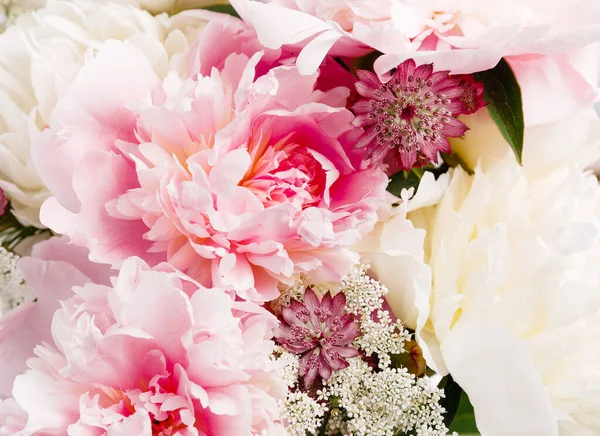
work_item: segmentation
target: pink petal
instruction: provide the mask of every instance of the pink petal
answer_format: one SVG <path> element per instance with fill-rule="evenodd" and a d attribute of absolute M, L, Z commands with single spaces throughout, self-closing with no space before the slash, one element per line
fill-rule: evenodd
<path fill-rule="evenodd" d="M 319 307 L 320 307 L 320 302 L 318 297 L 314 291 L 310 288 L 308 288 L 305 292 L 303 298 L 304 303 L 306 307 L 311 314 L 312 315 L 315 309 Z M 318 325 L 318 320 L 317 323 L 313 322 L 314 325 Z"/>
<path fill-rule="evenodd" d="M 43 181 L 67 208 L 72 211 L 77 211 L 79 203 L 74 191 L 71 176 L 79 159 L 91 150 L 115 150 L 115 140 L 134 141 L 135 114 L 128 109 L 125 104 L 142 98 L 159 83 L 147 58 L 140 52 L 131 46 L 115 41 L 107 41 L 94 58 L 82 68 L 69 88 L 65 97 L 60 99 L 52 114 L 51 128 L 57 133 L 66 128 L 71 136 L 63 138 L 46 130 L 33 139 L 32 154 L 35 165 Z"/>

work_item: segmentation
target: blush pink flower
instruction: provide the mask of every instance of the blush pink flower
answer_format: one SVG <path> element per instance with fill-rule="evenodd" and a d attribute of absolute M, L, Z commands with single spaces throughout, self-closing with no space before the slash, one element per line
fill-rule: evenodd
<path fill-rule="evenodd" d="M 1 399 L 0 397 L 0 436 L 13 436 L 21 434 L 26 425 L 27 420 L 27 416 L 20 406 L 15 402 L 13 398 Z"/>
<path fill-rule="evenodd" d="M 249 58 L 259 52 L 263 53 L 255 68 L 255 77 L 263 76 L 276 66 L 294 64 L 297 55 L 297 51 L 284 48 L 269 49 L 262 45 L 257 38 L 254 28 L 243 21 L 226 14 L 218 14 L 204 10 L 195 10 L 181 13 L 171 18 L 175 23 L 179 19 L 185 20 L 189 13 L 209 20 L 181 61 L 175 63 L 176 69 L 187 77 L 195 78 L 199 74 L 203 76 L 210 76 L 213 68 L 222 70 L 228 57 L 233 53 L 244 54 Z M 322 91 L 329 91 L 336 88 L 340 92 L 344 87 L 351 89 L 354 81 L 353 75 L 332 58 L 327 58 L 321 63 L 315 87 Z"/>
<path fill-rule="evenodd" d="M 414 60 L 410 59 L 399 65 L 396 71 L 389 81 L 382 83 L 375 74 L 360 69 L 357 73 L 360 80 L 356 84 L 357 91 L 362 98 L 352 108 L 357 115 L 352 124 L 367 129 L 359 139 L 356 146 L 360 148 L 367 147 L 367 157 L 376 163 L 381 162 L 390 154 L 394 173 L 397 169 L 408 170 L 415 166 L 423 166 L 429 163 L 438 161 L 439 152 L 451 152 L 448 137 L 461 137 L 468 128 L 463 122 L 457 119 L 458 115 L 474 113 L 486 104 L 483 99 L 484 87 L 469 75 L 449 76 L 447 71 L 433 72 L 433 66 L 429 64 L 417 67 Z"/>
<path fill-rule="evenodd" d="M 274 346 L 270 338 L 277 322 L 273 315 L 256 305 L 248 302 L 236 302 L 221 289 L 207 289 L 167 265 L 150 268 L 139 259 L 133 258 L 125 262 L 112 287 L 90 283 L 74 289 L 76 295 L 62 302 L 62 308 L 55 313 L 51 328 L 53 343 L 38 346 L 26 372 L 14 379 L 13 398 L 27 417 L 23 434 L 111 435 L 116 436 L 186 435 L 213 436 L 281 434 L 277 401 L 287 391 L 275 363 L 269 357 Z"/>
<path fill-rule="evenodd" d="M 304 385 L 308 388 L 314 384 L 320 377 L 326 380 L 330 378 L 333 372 L 345 368 L 349 365 L 346 359 L 358 356 L 360 351 L 348 345 L 360 335 L 360 327 L 353 314 L 345 313 L 346 298 L 344 292 L 339 292 L 333 298 L 330 292 L 326 293 L 320 301 L 313 289 L 308 288 L 304 294 L 303 303 L 293 299 L 290 304 L 282 309 L 282 321 L 275 334 L 275 338 L 283 347 L 296 354 L 301 354 L 299 365 L 299 375 L 304 378 Z"/>
<path fill-rule="evenodd" d="M 52 238 L 34 245 L 31 256 L 21 258 L 18 263 L 18 269 L 35 299 L 23 303 L 0 319 L 0 380 L 0 397 L 8 397 L 11 392 L 14 378 L 25 370 L 27 359 L 34 356 L 33 350 L 36 345 L 51 340 L 50 327 L 54 312 L 60 307 L 60 300 L 70 298 L 73 294 L 72 287 L 92 282 L 106 285 L 110 283 L 111 268 L 107 265 L 95 264 L 88 261 L 88 251 L 84 248 L 69 244 L 66 238 Z"/>
<path fill-rule="evenodd" d="M 183 79 L 172 73 L 161 83 L 150 69 L 147 59 L 133 48 L 114 42 L 106 44 L 75 80 L 66 97 L 58 103 L 53 122 L 35 146 L 34 160 L 55 197 L 44 203 L 41 218 L 46 225 L 90 249 L 92 259 L 118 266 L 129 256 L 139 256 L 152 265 L 165 261 L 206 285 L 234 289 L 242 298 L 260 302 L 276 298 L 278 281 L 290 282 L 300 273 L 315 281 L 338 281 L 358 258 L 348 248 L 369 231 L 377 220 L 376 210 L 384 198 L 387 179 L 381 169 L 361 169 L 364 152 L 353 148 L 362 130 L 351 125 L 353 115 L 344 107 L 350 91 L 344 87 L 318 91 L 317 74 L 302 77 L 294 67 L 277 66 L 261 76 L 258 71 L 265 66 L 263 53 L 234 52 L 217 62 L 211 70 L 201 58 L 200 69 L 210 71 Z M 99 183 L 98 175 L 109 175 Z"/>
<path fill-rule="evenodd" d="M 327 55 L 356 57 L 374 49 L 384 54 L 375 62 L 375 71 L 380 76 L 408 58 L 418 59 L 419 63 L 435 63 L 439 68 L 457 73 L 471 73 L 492 68 L 502 57 L 529 54 L 556 54 L 600 40 L 600 5 L 595 0 L 577 0 L 571 3 L 560 0 L 507 0 L 500 2 L 493 0 L 466 1 L 460 0 L 328 0 L 230 0 L 241 17 L 255 28 L 260 42 L 271 49 L 284 47 L 298 51 L 298 66 L 305 75 L 316 70 Z"/>

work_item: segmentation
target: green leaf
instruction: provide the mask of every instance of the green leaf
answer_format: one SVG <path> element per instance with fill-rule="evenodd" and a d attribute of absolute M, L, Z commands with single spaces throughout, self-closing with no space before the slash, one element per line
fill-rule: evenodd
<path fill-rule="evenodd" d="M 373 71 L 373 67 L 375 60 L 382 54 L 376 50 L 372 52 L 359 58 L 354 59 L 353 66 L 355 70 L 366 70 Z"/>
<path fill-rule="evenodd" d="M 446 173 L 450 166 L 445 162 L 436 168 L 432 163 L 422 168 L 413 168 L 409 171 L 400 171 L 391 176 L 390 181 L 387 187 L 387 190 L 396 196 L 400 197 L 402 190 L 405 189 L 415 188 L 415 193 L 417 192 L 421 179 L 426 172 L 431 172 L 436 179 L 442 174 Z"/>
<path fill-rule="evenodd" d="M 444 423 L 448 429 L 454 420 L 459 408 L 459 404 L 461 399 L 462 389 L 453 379 L 450 374 L 444 378 L 440 384 L 440 387 L 443 388 L 445 397 L 440 400 L 440 405 L 447 411 L 444 415 Z"/>
<path fill-rule="evenodd" d="M 499 129 L 505 139 L 511 147 L 519 164 L 522 164 L 522 156 L 524 136 L 524 123 L 522 99 L 520 87 L 512 70 L 507 62 L 502 58 L 499 63 L 492 69 L 474 74 L 476 80 L 483 83 L 485 89 L 484 100 L 489 103 L 487 107 L 491 117 Z"/>
<path fill-rule="evenodd" d="M 442 158 L 444 162 L 448 167 L 455 168 L 459 166 L 469 175 L 473 175 L 474 171 L 467 165 L 459 155 L 452 153 L 440 153 Z"/>
<path fill-rule="evenodd" d="M 11 252 L 20 243 L 28 237 L 46 233 L 51 234 L 50 230 L 46 229 L 39 229 L 34 227 L 24 226 L 20 223 L 12 213 L 10 209 L 10 204 L 9 204 L 4 215 L 0 217 L 0 245 Z"/>
<path fill-rule="evenodd" d="M 392 176 L 388 185 L 387 190 L 399 198 L 403 189 L 408 189 L 414 187 L 416 193 L 416 189 L 417 189 L 424 172 L 422 169 L 414 168 L 409 171 L 400 171 L 396 173 Z"/>
<path fill-rule="evenodd" d="M 455 417 L 450 428 L 451 433 L 455 431 L 460 434 L 475 434 L 479 433 L 476 425 L 473 407 L 470 402 L 468 397 L 465 392 L 462 392 L 458 409 Z"/>
<path fill-rule="evenodd" d="M 210 10 L 216 12 L 228 14 L 239 18 L 239 16 L 235 10 L 232 5 L 226 4 L 218 4 L 216 5 L 208 6 L 203 9 Z"/>

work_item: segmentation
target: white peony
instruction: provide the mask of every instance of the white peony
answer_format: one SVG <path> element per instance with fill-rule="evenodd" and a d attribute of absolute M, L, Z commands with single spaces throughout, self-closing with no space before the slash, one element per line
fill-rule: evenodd
<path fill-rule="evenodd" d="M 459 167 L 452 172 L 450 183 L 439 204 L 410 212 L 407 217 L 417 226 L 426 229 L 425 259 L 431 267 L 432 287 L 427 304 L 418 295 L 414 300 L 428 320 L 419 333 L 434 360 L 430 364 L 443 374 L 449 371 L 467 393 L 474 406 L 478 427 L 483 435 L 564 436 L 592 436 L 600 433 L 600 259 L 600 188 L 594 175 L 583 170 L 599 150 L 600 120 L 581 115 L 581 119 L 572 118 L 556 124 L 527 129 L 523 168 L 517 164 L 511 152 L 505 152 L 503 157 L 480 162 L 471 176 Z"/>
<path fill-rule="evenodd" d="M 112 39 L 126 41 L 142 50 L 152 62 L 158 74 L 164 76 L 176 54 L 186 52 L 190 39 L 204 22 L 202 18 L 192 15 L 179 15 L 170 19 L 165 15 L 154 17 L 147 12 L 121 2 L 81 0 L 68 1 L 50 1 L 45 7 L 33 12 L 21 15 L 14 26 L 9 27 L 0 37 L 0 186 L 11 200 L 13 212 L 23 224 L 42 227 L 39 221 L 39 207 L 50 194 L 39 178 L 30 158 L 30 142 L 33 134 L 48 125 L 54 106 L 87 60 L 92 57 L 105 40 Z"/>
<path fill-rule="evenodd" d="M 600 126 L 597 115 L 589 105 L 585 109 L 577 111 L 554 122 L 528 126 L 525 130 L 522 160 L 525 171 L 529 179 L 547 176 L 557 172 L 562 174 L 574 168 L 585 169 L 600 159 L 600 150 L 593 138 L 600 138 Z M 486 166 L 501 159 L 511 150 L 486 110 L 480 110 L 474 114 L 460 117 L 470 127 L 462 138 L 450 138 L 453 151 L 469 169 L 474 169 L 480 160 Z"/>
<path fill-rule="evenodd" d="M 361 255 L 361 262 L 370 265 L 369 274 L 389 289 L 386 299 L 395 314 L 408 327 L 414 330 L 419 323 L 417 307 L 414 303 L 416 297 L 424 298 L 426 304 L 431 287 L 431 269 L 424 261 L 424 242 L 426 234 L 425 230 L 416 228 L 413 222 L 406 218 L 408 212 L 436 204 L 440 201 L 449 178 L 449 174 L 443 174 L 437 182 L 431 172 L 426 172 L 416 193 L 413 188 L 402 191 L 402 198 L 398 199 L 390 194 L 390 203 L 398 203 L 397 207 L 380 210 L 380 220 L 372 231 L 356 245 L 352 248 Z"/>

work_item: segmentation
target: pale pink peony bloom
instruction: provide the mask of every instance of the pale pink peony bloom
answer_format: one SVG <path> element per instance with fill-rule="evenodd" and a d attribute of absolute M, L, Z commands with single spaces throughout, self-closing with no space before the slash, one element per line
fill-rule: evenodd
<path fill-rule="evenodd" d="M 351 125 L 352 113 L 344 108 L 350 90 L 344 87 L 318 91 L 317 74 L 302 77 L 294 67 L 281 66 L 268 70 L 273 61 L 260 53 L 250 55 L 243 50 L 256 42 L 251 39 L 227 56 L 217 56 L 201 42 L 190 59 L 203 74 L 182 79 L 172 73 L 161 83 L 152 71 L 145 57 L 133 48 L 114 42 L 106 44 L 75 80 L 66 97 L 58 103 L 53 121 L 34 148 L 35 165 L 55 196 L 46 202 L 40 215 L 43 222 L 57 232 L 67 234 L 76 244 L 88 246 L 93 260 L 118 266 L 129 256 L 139 256 L 152 265 L 165 261 L 206 285 L 233 289 L 243 298 L 262 302 L 277 297 L 277 281 L 291 282 L 300 273 L 317 282 L 339 280 L 358 259 L 348 248 L 372 228 L 377 218 L 376 210 L 384 198 L 387 178 L 380 169 L 361 169 L 364 152 L 353 148 L 362 130 Z"/>
<path fill-rule="evenodd" d="M 180 65 L 175 64 L 184 76 L 194 78 L 199 74 L 210 77 L 212 68 L 223 69 L 226 59 L 233 53 L 243 54 L 250 57 L 259 52 L 264 53 L 255 68 L 255 77 L 262 76 L 275 66 L 284 65 L 292 65 L 295 60 L 295 51 L 281 48 L 273 49 L 266 48 L 258 41 L 255 30 L 245 22 L 226 14 L 219 14 L 204 10 L 190 10 L 177 14 L 172 20 L 180 20 L 203 19 L 209 21 L 191 46 Z M 323 91 L 329 91 L 336 88 L 341 91 L 342 87 L 352 88 L 355 79 L 353 75 L 332 58 L 326 58 L 321 66 L 315 87 Z"/>
<path fill-rule="evenodd" d="M 298 65 L 302 72 L 308 74 L 315 71 L 327 53 L 338 56 L 358 56 L 372 48 L 385 54 L 375 62 L 375 71 L 381 75 L 408 58 L 415 58 L 420 63 L 435 63 L 438 68 L 456 73 L 471 73 L 492 68 L 501 57 L 533 53 L 556 54 L 600 39 L 600 4 L 595 0 L 508 0 L 500 2 L 496 0 L 367 0 L 230 0 L 241 16 L 255 27 L 260 41 L 269 48 L 290 47 L 299 50 Z"/>
<path fill-rule="evenodd" d="M 15 377 L 26 369 L 26 360 L 32 356 L 35 345 L 51 340 L 50 327 L 54 312 L 60 307 L 60 300 L 67 299 L 73 295 L 71 288 L 91 282 L 108 285 L 111 271 L 107 265 L 95 264 L 88 261 L 88 251 L 84 248 L 69 244 L 66 238 L 54 238 L 35 244 L 31 256 L 19 259 L 18 269 L 35 297 L 35 301 L 27 301 L 3 317 L 0 321 L 0 391 L 0 397 L 5 397 L 10 395 Z"/>
<path fill-rule="evenodd" d="M 133 258 L 126 261 L 111 287 L 92 283 L 74 289 L 76 295 L 64 301 L 52 320 L 52 344 L 45 343 L 35 348 L 36 357 L 28 361 L 29 370 L 15 379 L 12 396 L 27 417 L 23 434 L 67 434 L 74 435 L 149 436 L 156 434 L 223 436 L 238 435 L 280 434 L 283 430 L 278 417 L 277 399 L 286 393 L 286 388 L 275 362 L 270 359 L 274 343 L 270 339 L 277 322 L 274 316 L 251 302 L 236 302 L 223 290 L 206 288 L 164 263 L 152 269 L 139 259 Z M 14 403 L 8 403 L 16 411 L 9 415 L 17 424 L 23 420 Z"/>

